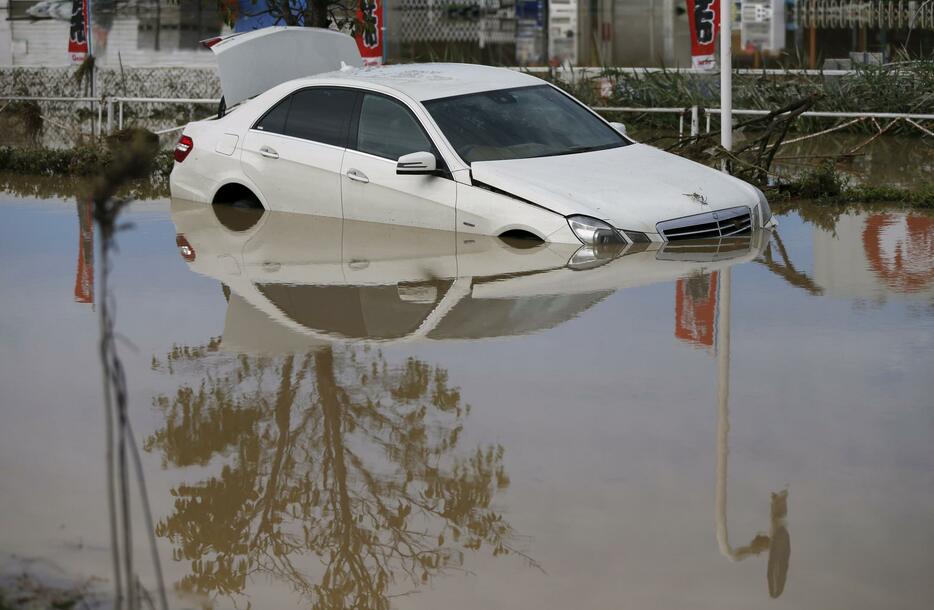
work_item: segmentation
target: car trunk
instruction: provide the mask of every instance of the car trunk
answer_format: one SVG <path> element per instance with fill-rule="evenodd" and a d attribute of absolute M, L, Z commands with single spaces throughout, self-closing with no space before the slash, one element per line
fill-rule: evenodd
<path fill-rule="evenodd" d="M 362 67 L 362 60 L 355 41 L 352 37 L 336 31 L 317 28 L 293 27 L 273 27 L 225 37 L 210 47 L 216 56 L 221 87 L 228 107 L 261 93 L 281 83 L 298 78 L 338 70 L 344 65 L 355 67 Z"/>

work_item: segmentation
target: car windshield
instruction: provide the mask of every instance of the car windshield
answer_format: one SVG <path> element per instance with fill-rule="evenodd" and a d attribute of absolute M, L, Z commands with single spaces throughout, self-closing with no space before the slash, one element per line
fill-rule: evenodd
<path fill-rule="evenodd" d="M 426 101 L 424 105 L 462 159 L 467 162 L 529 158 L 569 154 L 619 147 L 630 143 L 619 133 L 568 96 L 548 85 L 543 85 L 463 95 Z"/>

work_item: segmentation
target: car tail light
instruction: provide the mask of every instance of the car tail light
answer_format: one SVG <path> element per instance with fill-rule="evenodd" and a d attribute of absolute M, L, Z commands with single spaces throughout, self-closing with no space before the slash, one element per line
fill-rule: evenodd
<path fill-rule="evenodd" d="M 177 142 L 174 152 L 174 157 L 175 161 L 180 163 L 184 161 L 194 147 L 193 139 L 186 135 L 182 135 Z"/>
<path fill-rule="evenodd" d="M 176 239 L 176 244 L 182 257 L 186 262 L 190 263 L 195 260 L 196 254 L 193 248 L 183 234 L 177 234 Z"/>
<path fill-rule="evenodd" d="M 223 40 L 223 37 L 214 37 L 200 41 L 200 44 L 204 47 L 209 49 L 215 45 Z"/>

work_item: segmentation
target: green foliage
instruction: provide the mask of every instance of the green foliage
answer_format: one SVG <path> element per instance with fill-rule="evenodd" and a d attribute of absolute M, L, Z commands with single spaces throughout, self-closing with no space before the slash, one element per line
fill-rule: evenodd
<path fill-rule="evenodd" d="M 41 108 L 37 102 L 33 101 L 17 101 L 9 103 L 4 109 L 5 112 L 10 114 L 15 117 L 14 123 L 24 134 L 27 140 L 37 144 L 44 128 L 44 119 Z"/>
<path fill-rule="evenodd" d="M 95 57 L 89 53 L 79 66 L 78 66 L 73 75 L 74 82 L 80 86 L 83 85 L 87 88 L 90 85 L 95 66 Z"/>
<path fill-rule="evenodd" d="M 899 202 L 908 204 L 914 207 L 934 209 L 934 180 L 922 184 L 913 189 L 907 189 L 886 185 L 875 186 L 871 185 L 861 185 L 845 190 L 845 197 L 851 201 L 864 203 L 887 202 Z"/>
<path fill-rule="evenodd" d="M 9 172 L 0 172 L 0 190 L 18 196 L 45 199 L 68 199 L 77 198 L 86 199 L 91 191 L 92 186 L 90 178 L 79 176 L 60 176 L 25 174 Z M 169 196 L 168 182 L 163 176 L 155 175 L 149 179 L 134 181 L 127 184 L 118 192 L 118 196 L 135 200 L 151 200 Z"/>
<path fill-rule="evenodd" d="M 788 71 L 781 73 L 733 73 L 733 108 L 771 110 L 812 95 L 820 96 L 812 110 L 846 112 L 895 112 L 914 113 L 929 112 L 934 106 L 934 60 L 921 60 L 877 66 L 873 65 L 857 66 L 853 73 L 841 76 L 795 74 Z M 607 67 L 595 78 L 576 78 L 569 82 L 553 76 L 546 78 L 591 105 L 643 107 L 718 107 L 720 102 L 719 74 L 695 74 L 665 70 L 632 74 Z M 640 122 L 655 125 L 670 125 L 677 122 L 676 115 L 648 115 L 637 117 Z M 798 129 L 826 125 L 826 121 L 799 120 Z M 600 84 L 607 81 L 611 86 L 611 95 L 606 99 L 600 95 Z M 906 133 L 918 133 L 912 129 L 905 129 Z"/>
<path fill-rule="evenodd" d="M 83 145 L 70 149 L 50 149 L 46 148 L 30 149 L 23 149 L 4 146 L 0 148 L 0 170 L 39 175 L 69 175 L 86 176 L 95 173 L 110 160 L 109 152 L 100 147 Z"/>
<path fill-rule="evenodd" d="M 36 148 L 26 149 L 0 145 L 0 171 L 12 172 L 40 176 L 71 176 L 84 177 L 97 175 L 113 164 L 115 157 L 112 142 L 110 146 L 90 145 L 81 145 L 68 149 Z M 173 161 L 172 151 L 160 151 L 155 156 L 152 176 L 164 178 L 171 172 Z"/>
<path fill-rule="evenodd" d="M 64 586 L 50 584 L 44 579 L 40 580 L 36 576 L 29 574 L 20 574 L 13 578 L 3 578 L 0 584 L 0 610 L 68 610 L 78 607 L 91 607 L 97 605 L 95 597 L 90 588 L 90 581 L 72 584 Z"/>
<path fill-rule="evenodd" d="M 306 0 L 300 3 L 293 0 L 251 0 L 252 7 L 249 12 L 253 15 L 267 15 L 278 25 L 315 27 L 326 28 L 333 26 L 340 30 L 355 29 L 367 26 L 357 20 L 356 11 L 360 0 Z M 219 14 L 227 26 L 233 27 L 239 15 L 240 4 L 232 0 L 219 0 L 218 5 Z"/>
<path fill-rule="evenodd" d="M 819 166 L 781 184 L 775 190 L 780 194 L 798 199 L 812 200 L 817 203 L 846 204 L 892 203 L 921 208 L 934 208 L 934 181 L 923 182 L 914 188 L 906 188 L 890 185 L 873 185 L 863 184 L 851 186 L 847 177 L 838 171 L 830 161 Z"/>
<path fill-rule="evenodd" d="M 792 196 L 813 199 L 833 198 L 841 196 L 847 188 L 848 179 L 836 170 L 832 162 L 826 162 L 815 168 L 807 171 L 798 179 L 783 185 L 780 189 Z"/>

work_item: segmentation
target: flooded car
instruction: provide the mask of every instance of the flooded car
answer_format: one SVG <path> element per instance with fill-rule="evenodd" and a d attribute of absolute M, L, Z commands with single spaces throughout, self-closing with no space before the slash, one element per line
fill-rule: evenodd
<path fill-rule="evenodd" d="M 774 223 L 764 194 L 748 183 L 689 160 L 631 140 L 622 125 L 609 123 L 588 107 L 555 86 L 525 73 L 502 68 L 455 64 L 415 64 L 362 68 L 353 38 L 329 31 L 282 27 L 212 40 L 227 109 L 219 118 L 189 123 L 177 143 L 171 181 L 172 196 L 207 203 L 222 202 L 337 218 L 492 236 L 520 235 L 551 242 L 589 245 L 643 243 L 742 235 Z"/>

